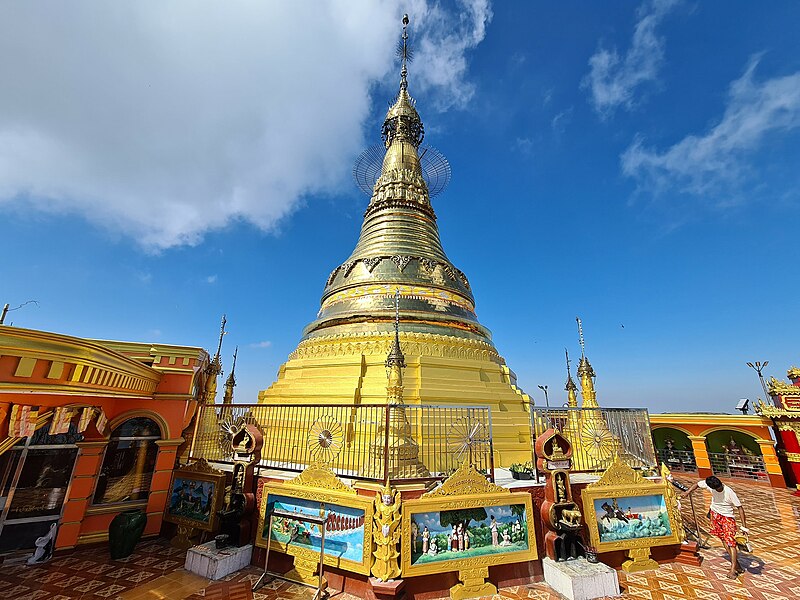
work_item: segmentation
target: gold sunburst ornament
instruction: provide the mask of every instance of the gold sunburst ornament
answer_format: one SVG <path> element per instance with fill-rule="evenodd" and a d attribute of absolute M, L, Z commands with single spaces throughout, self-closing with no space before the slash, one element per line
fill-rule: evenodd
<path fill-rule="evenodd" d="M 611 459 L 615 446 L 615 439 L 604 423 L 592 419 L 584 423 L 581 432 L 581 438 L 582 446 L 588 456 L 601 463 L 607 462 Z"/>
<path fill-rule="evenodd" d="M 344 435 L 343 434 L 343 428 L 340 422 L 331 416 L 325 415 L 313 423 L 309 429 L 308 440 L 309 450 L 315 461 L 326 463 L 333 461 L 342 449 Z"/>
<path fill-rule="evenodd" d="M 472 451 L 478 445 L 488 443 L 489 436 L 483 423 L 466 417 L 462 417 L 454 421 L 451 425 L 447 433 L 447 439 L 449 452 L 455 457 L 456 462 L 462 462 L 465 458 L 469 458 L 470 465 L 472 462 Z"/>

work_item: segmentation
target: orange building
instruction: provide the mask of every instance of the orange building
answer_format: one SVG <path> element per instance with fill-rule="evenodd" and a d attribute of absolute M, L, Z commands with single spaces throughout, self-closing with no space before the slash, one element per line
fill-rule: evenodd
<path fill-rule="evenodd" d="M 148 515 L 144 536 L 159 534 L 171 474 L 186 430 L 202 397 L 209 356 L 205 350 L 195 347 L 93 340 L 0 325 L 0 554 L 33 548 L 34 540 L 48 531 L 53 522 L 58 523 L 57 550 L 106 539 L 110 520 L 124 509 L 139 508 Z"/>
<path fill-rule="evenodd" d="M 724 479 L 742 479 L 760 482 L 776 487 L 787 487 L 779 464 L 774 441 L 770 432 L 772 421 L 759 415 L 738 415 L 703 413 L 650 414 L 651 429 L 658 460 L 667 464 L 673 472 L 697 473 L 698 477 L 716 475 Z"/>

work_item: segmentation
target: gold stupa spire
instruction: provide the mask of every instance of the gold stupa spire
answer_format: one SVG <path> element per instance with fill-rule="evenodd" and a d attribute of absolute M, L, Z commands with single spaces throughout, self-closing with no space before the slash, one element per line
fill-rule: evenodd
<path fill-rule="evenodd" d="M 568 351 L 565 347 L 566 364 L 567 370 L 567 377 L 565 389 L 568 393 L 568 397 L 567 406 L 573 408 L 577 407 L 577 387 L 571 376 L 570 363 Z"/>
<path fill-rule="evenodd" d="M 235 375 L 235 369 L 238 352 L 238 346 L 236 346 L 234 351 L 231 371 L 225 383 L 225 387 L 223 399 L 223 405 L 229 405 L 233 403 L 234 388 L 236 384 Z"/>
<path fill-rule="evenodd" d="M 400 294 L 398 289 L 395 296 L 395 336 L 385 363 L 387 374 L 388 431 L 385 425 L 380 426 L 376 437 L 371 446 L 374 467 L 379 467 L 383 459 L 389 460 L 385 470 L 387 486 L 390 479 L 401 479 L 413 477 L 427 477 L 429 472 L 419 459 L 419 447 L 412 435 L 411 426 L 406 414 L 406 407 L 403 402 L 403 391 L 402 370 L 406 367 L 405 358 L 400 346 L 399 331 L 399 302 Z M 384 444 L 388 447 L 384 455 Z"/>
<path fill-rule="evenodd" d="M 383 144 L 367 151 L 368 163 L 356 162 L 355 181 L 370 197 L 354 250 L 331 273 L 324 284 L 318 315 L 304 330 L 299 344 L 279 369 L 277 379 L 259 394 L 259 403 L 309 403 L 309 413 L 321 405 L 346 405 L 387 402 L 390 418 L 388 430 L 384 421 L 381 439 L 374 438 L 376 453 L 364 468 L 381 478 L 386 435 L 392 440 L 388 473 L 393 477 L 419 468 L 413 437 L 407 433 L 409 406 L 424 404 L 491 406 L 496 465 L 528 460 L 530 453 L 530 397 L 517 387 L 516 376 L 493 345 L 490 332 L 479 323 L 468 278 L 450 262 L 442 247 L 431 198 L 443 189 L 442 172 L 449 178 L 449 166 L 443 156 L 431 148 L 422 147 L 424 127 L 411 93 L 413 77 L 408 21 L 403 18 L 403 35 L 399 47 L 399 87 L 380 130 Z M 431 419 L 437 430 L 446 431 L 451 425 L 444 413 Z M 303 422 L 289 424 L 293 438 L 300 440 L 306 435 Z M 462 234 L 478 240 L 481 224 Z M 432 462 L 428 467 L 434 472 L 440 466 Z"/>
<path fill-rule="evenodd" d="M 205 372 L 206 376 L 203 400 L 204 404 L 214 404 L 216 400 L 217 384 L 217 379 L 222 370 L 221 355 L 221 350 L 223 338 L 226 333 L 225 329 L 226 323 L 226 317 L 224 314 L 222 317 L 217 351 L 207 367 Z"/>
<path fill-rule="evenodd" d="M 594 380 L 595 374 L 591 365 L 585 354 L 585 345 L 582 328 L 582 323 L 580 318 L 576 316 L 579 334 L 579 341 L 581 348 L 581 357 L 577 373 L 581 382 L 581 394 L 583 398 L 582 408 L 598 408 L 598 404 L 596 398 L 596 392 L 594 386 Z"/>
<path fill-rule="evenodd" d="M 399 332 L 399 303 L 400 293 L 397 289 L 395 296 L 395 334 L 393 342 L 385 364 L 387 372 L 388 382 L 387 390 L 388 394 L 387 399 L 390 404 L 401 404 L 403 388 L 402 371 L 405 367 L 405 358 L 400 347 Z"/>
<path fill-rule="evenodd" d="M 399 313 L 406 332 L 450 335 L 490 342 L 490 332 L 479 324 L 474 311 L 474 301 L 466 276 L 449 261 L 442 247 L 428 188 L 420 161 L 419 149 L 424 137 L 424 126 L 408 88 L 407 65 L 412 56 L 407 33 L 408 18 L 403 18 L 403 35 L 398 51 L 402 61 L 399 92 L 387 112 L 381 131 L 385 152 L 379 176 L 375 183 L 356 246 L 349 258 L 332 272 L 326 284 L 317 319 L 304 329 L 304 341 L 320 336 L 349 335 L 376 331 L 391 332 L 394 294 L 399 289 Z"/>

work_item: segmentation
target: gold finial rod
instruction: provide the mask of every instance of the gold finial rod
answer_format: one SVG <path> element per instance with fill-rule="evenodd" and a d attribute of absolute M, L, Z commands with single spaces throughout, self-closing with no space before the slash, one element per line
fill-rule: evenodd
<path fill-rule="evenodd" d="M 223 314 L 221 322 L 221 326 L 220 331 L 218 346 L 214 359 L 215 361 L 219 362 L 220 360 L 221 349 L 222 345 L 223 337 L 227 332 L 225 328 L 227 322 L 225 313 Z"/>
<path fill-rule="evenodd" d="M 407 14 L 404 14 L 402 22 L 403 22 L 402 44 L 400 51 L 402 61 L 400 89 L 407 90 L 407 63 L 409 59 L 409 49 L 407 41 L 408 39 L 407 27 L 409 23 L 409 19 Z"/>
<path fill-rule="evenodd" d="M 570 361 L 569 357 L 568 350 L 569 349 L 565 348 L 566 366 L 568 377 L 568 379 L 571 379 Z"/>
<path fill-rule="evenodd" d="M 235 369 L 238 352 L 238 345 L 237 345 L 234 352 L 231 372 L 231 376 L 233 376 Z"/>
<path fill-rule="evenodd" d="M 583 358 L 585 355 L 585 344 L 582 327 L 582 323 L 580 318 L 576 317 L 579 335 L 579 343 L 581 347 L 581 357 Z"/>
<path fill-rule="evenodd" d="M 398 287 L 396 290 L 394 303 L 395 307 L 395 324 L 394 322 L 395 330 L 395 337 L 399 346 L 399 307 L 400 291 Z"/>
<path fill-rule="evenodd" d="M 387 370 L 391 365 L 396 364 L 402 368 L 406 366 L 404 360 L 404 356 L 400 347 L 399 334 L 399 307 L 400 291 L 398 287 L 396 291 L 394 300 L 395 314 L 394 324 L 395 334 L 391 349 L 386 361 Z"/>

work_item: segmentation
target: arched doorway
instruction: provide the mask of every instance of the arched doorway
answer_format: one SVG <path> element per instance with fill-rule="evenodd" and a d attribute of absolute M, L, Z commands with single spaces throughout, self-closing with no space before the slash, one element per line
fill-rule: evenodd
<path fill-rule="evenodd" d="M 708 448 L 711 467 L 714 474 L 723 477 L 736 478 L 760 481 L 769 481 L 768 475 L 760 447 L 753 435 L 740 430 L 728 429 L 717 429 L 706 434 L 706 443 Z"/>
<path fill-rule="evenodd" d="M 652 435 L 657 457 L 660 462 L 666 464 L 672 472 L 687 472 L 692 473 L 697 471 L 696 463 L 691 441 L 687 433 L 679 429 L 670 427 L 659 427 L 652 430 Z"/>

